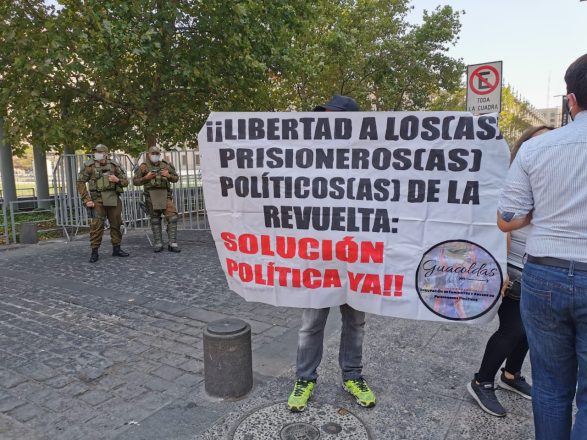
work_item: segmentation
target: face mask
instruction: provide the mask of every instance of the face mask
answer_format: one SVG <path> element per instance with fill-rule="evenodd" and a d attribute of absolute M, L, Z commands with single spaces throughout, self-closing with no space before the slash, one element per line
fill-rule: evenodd
<path fill-rule="evenodd" d="M 105 154 L 103 153 L 95 153 L 94 155 L 94 159 L 98 161 L 101 161 L 105 159 Z"/>
<path fill-rule="evenodd" d="M 160 155 L 150 155 L 150 159 L 152 163 L 158 163 L 160 160 Z"/>

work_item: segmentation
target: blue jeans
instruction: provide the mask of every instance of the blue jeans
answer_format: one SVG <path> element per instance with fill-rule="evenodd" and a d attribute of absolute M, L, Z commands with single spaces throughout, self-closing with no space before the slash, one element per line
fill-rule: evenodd
<path fill-rule="evenodd" d="M 317 380 L 317 369 L 322 359 L 324 330 L 330 308 L 322 309 L 304 309 L 302 317 L 302 325 L 299 331 L 296 370 L 297 378 L 307 380 Z M 339 364 L 342 371 L 343 381 L 362 377 L 362 350 L 365 322 L 365 313 L 354 309 L 345 304 L 340 307 L 342 318 L 342 327 L 339 352 Z"/>
<path fill-rule="evenodd" d="M 529 343 L 532 368 L 532 399 L 536 440 L 587 440 L 587 272 L 528 263 L 524 266 L 522 282 L 521 313 Z M 578 410 L 574 426 L 572 426 L 572 403 L 575 393 Z"/>

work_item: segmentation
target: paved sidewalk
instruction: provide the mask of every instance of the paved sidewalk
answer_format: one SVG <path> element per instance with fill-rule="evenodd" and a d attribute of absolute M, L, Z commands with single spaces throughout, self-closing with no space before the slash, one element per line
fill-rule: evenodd
<path fill-rule="evenodd" d="M 227 289 L 211 236 L 205 232 L 181 233 L 182 254 L 153 254 L 143 233 L 134 232 L 125 237 L 123 248 L 132 254 L 126 259 L 110 257 L 110 245 L 102 246 L 100 262 L 89 265 L 89 246 L 85 240 L 68 243 L 48 243 L 3 251 L 0 246 L 0 439 L 60 440 L 75 439 L 160 440 L 222 439 L 230 436 L 248 414 L 287 398 L 292 384 L 299 310 L 246 302 Z M 365 345 L 365 374 L 380 399 L 376 407 L 368 410 L 357 407 L 341 389 L 336 361 L 339 335 L 338 315 L 334 312 L 328 322 L 325 357 L 314 401 L 316 409 L 325 403 L 346 408 L 366 425 L 373 439 L 532 439 L 531 403 L 502 391 L 497 395 L 510 412 L 504 420 L 484 415 L 463 388 L 478 365 L 484 344 L 495 324 L 479 327 L 430 323 L 369 316 Z M 203 392 L 202 331 L 207 322 L 226 317 L 239 317 L 252 326 L 255 387 L 246 398 L 231 403 L 210 398 Z M 287 415 L 294 424 L 297 415 Z"/>

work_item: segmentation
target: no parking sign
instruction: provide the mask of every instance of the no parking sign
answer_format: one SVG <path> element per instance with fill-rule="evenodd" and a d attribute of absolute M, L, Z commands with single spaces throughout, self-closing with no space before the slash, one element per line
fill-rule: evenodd
<path fill-rule="evenodd" d="M 501 110 L 502 72 L 502 61 L 486 63 L 467 66 L 467 91 L 466 110 L 477 115 L 502 111 Z"/>

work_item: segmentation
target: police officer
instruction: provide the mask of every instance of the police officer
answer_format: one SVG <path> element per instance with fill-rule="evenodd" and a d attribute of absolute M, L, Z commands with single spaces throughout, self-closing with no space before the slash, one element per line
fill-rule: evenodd
<path fill-rule="evenodd" d="M 134 175 L 133 182 L 135 186 L 144 185 L 144 192 L 145 202 L 150 215 L 151 226 L 154 239 L 153 250 L 157 253 L 163 251 L 162 224 L 161 216 L 164 215 L 167 222 L 168 250 L 172 252 L 181 252 L 177 242 L 177 225 L 178 219 L 177 210 L 173 202 L 171 187 L 171 183 L 177 182 L 179 177 L 172 164 L 161 158 L 161 149 L 157 146 L 153 146 L 148 149 L 146 160 L 137 169 Z"/>
<path fill-rule="evenodd" d="M 91 219 L 90 228 L 90 242 L 92 251 L 89 262 L 93 263 L 99 260 L 98 250 L 102 241 L 105 220 L 107 217 L 110 224 L 110 235 L 113 248 L 112 256 L 127 257 L 128 253 L 122 250 L 120 245 L 122 238 L 121 230 L 122 220 L 122 203 L 119 196 L 123 191 L 124 187 L 128 186 L 128 180 L 125 172 L 119 164 L 109 159 L 108 149 L 105 145 L 99 144 L 94 149 L 93 158 L 86 161 L 77 178 L 77 189 L 86 207 L 95 211 L 95 216 Z M 89 184 L 89 192 L 86 184 Z"/>

